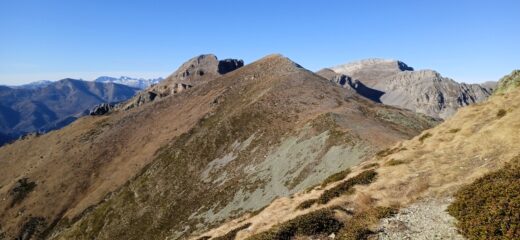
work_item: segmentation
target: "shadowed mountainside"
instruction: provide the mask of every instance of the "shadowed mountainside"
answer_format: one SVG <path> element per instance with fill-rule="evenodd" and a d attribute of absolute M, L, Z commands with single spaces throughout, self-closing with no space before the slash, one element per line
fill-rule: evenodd
<path fill-rule="evenodd" d="M 126 100 L 134 96 L 138 90 L 127 86 L 109 83 L 99 83 L 70 79 L 65 79 L 60 81 L 49 83 L 42 87 L 26 88 L 18 88 L 0 87 L 0 132 L 4 137 L 0 139 L 0 145 L 17 138 L 28 133 L 41 132 L 46 132 L 50 130 L 57 129 L 67 125 L 81 116 L 88 114 L 88 110 L 95 105 L 104 102 L 118 102 Z"/>

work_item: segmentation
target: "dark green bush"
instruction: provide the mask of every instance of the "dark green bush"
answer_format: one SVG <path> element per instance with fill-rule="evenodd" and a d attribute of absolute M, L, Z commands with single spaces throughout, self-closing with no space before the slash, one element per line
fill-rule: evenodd
<path fill-rule="evenodd" d="M 334 174 L 328 177 L 322 182 L 321 186 L 324 187 L 328 185 L 330 183 L 339 181 L 344 179 L 351 171 L 350 169 L 347 169 L 340 172 Z"/>
<path fill-rule="evenodd" d="M 497 113 L 497 117 L 500 118 L 504 117 L 506 115 L 507 111 L 503 109 L 500 109 Z"/>
<path fill-rule="evenodd" d="M 379 167 L 379 164 L 377 163 L 369 163 L 371 164 L 364 165 L 362 168 L 362 169 L 366 169 L 375 168 Z"/>
<path fill-rule="evenodd" d="M 460 128 L 454 128 L 456 129 L 451 129 L 447 132 L 452 133 L 456 133 L 460 131 Z"/>
<path fill-rule="evenodd" d="M 43 239 L 43 233 L 46 226 L 46 222 L 44 218 L 40 217 L 30 217 L 21 227 L 20 231 L 17 238 L 15 239 Z"/>
<path fill-rule="evenodd" d="M 318 202 L 321 204 L 325 204 L 334 198 L 338 197 L 346 193 L 352 192 L 355 185 L 365 185 L 369 184 L 375 180 L 377 173 L 373 170 L 367 170 L 341 183 L 334 187 L 323 192 L 321 196 L 319 197 Z"/>
<path fill-rule="evenodd" d="M 246 229 L 251 226 L 251 223 L 247 223 L 243 225 L 232 230 L 224 235 L 219 237 L 215 237 L 214 240 L 233 240 L 235 239 L 238 232 L 242 230 Z"/>
<path fill-rule="evenodd" d="M 22 201 L 36 186 L 36 182 L 30 182 L 28 178 L 21 178 L 23 179 L 19 179 L 12 189 L 11 188 L 10 194 L 12 197 L 11 207 Z"/>
<path fill-rule="evenodd" d="M 432 136 L 434 136 L 430 133 L 427 133 L 423 134 L 423 135 L 419 137 L 419 140 L 421 143 L 426 139 Z"/>
<path fill-rule="evenodd" d="M 402 160 L 390 159 L 392 160 L 387 161 L 385 165 L 388 166 L 394 166 L 399 165 L 407 162 L 404 161 Z"/>
<path fill-rule="evenodd" d="M 343 225 L 342 223 L 334 218 L 334 211 L 327 209 L 321 209 L 298 217 L 276 226 L 269 230 L 252 236 L 247 239 L 252 240 L 289 240 L 298 235 L 311 236 L 321 234 L 330 234 L 339 231 Z"/>
<path fill-rule="evenodd" d="M 375 232 L 368 228 L 371 225 L 377 224 L 381 218 L 385 218 L 390 216 L 396 213 L 398 209 L 386 207 L 376 207 L 365 211 L 354 214 L 354 216 L 345 223 L 343 228 L 339 231 L 338 238 L 340 240 L 355 240 L 366 239 Z"/>
<path fill-rule="evenodd" d="M 306 200 L 299 204 L 296 209 L 302 210 L 305 209 L 309 208 L 317 202 L 317 199 L 309 199 L 307 200 Z"/>
<path fill-rule="evenodd" d="M 520 155 L 514 159 L 502 169 L 484 176 L 471 184 L 464 187 L 456 193 L 454 202 L 448 208 L 448 212 L 458 220 L 458 227 L 464 236 L 470 239 L 520 239 Z"/>

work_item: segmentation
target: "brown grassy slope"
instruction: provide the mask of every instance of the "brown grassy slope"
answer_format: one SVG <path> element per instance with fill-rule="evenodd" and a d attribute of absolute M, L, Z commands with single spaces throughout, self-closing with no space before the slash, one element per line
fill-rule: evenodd
<path fill-rule="evenodd" d="M 226 233 L 234 225 L 238 222 L 247 222 L 252 224 L 247 231 L 241 231 L 237 233 L 237 239 L 243 239 L 260 232 L 268 230 L 276 224 L 285 222 L 300 215 L 326 207 L 340 207 L 355 212 L 362 212 L 375 206 L 400 206 L 404 207 L 420 199 L 427 198 L 444 198 L 452 196 L 460 187 L 472 182 L 485 174 L 498 169 L 515 156 L 520 153 L 520 103 L 520 89 L 516 89 L 509 94 L 494 96 L 484 103 L 462 108 L 455 116 L 443 123 L 410 140 L 401 142 L 390 149 L 381 152 L 377 157 L 358 166 L 352 168 L 352 173 L 348 176 L 354 176 L 363 171 L 365 167 L 378 162 L 380 167 L 375 166 L 378 174 L 377 180 L 367 186 L 355 186 L 355 192 L 338 197 L 325 205 L 318 204 L 304 210 L 297 210 L 298 205 L 309 199 L 315 199 L 324 193 L 324 189 L 317 188 L 312 191 L 300 193 L 291 198 L 281 198 L 276 200 L 261 212 L 252 217 L 244 216 L 231 221 L 202 235 L 215 237 Z M 332 184 L 326 189 L 331 189 L 343 182 Z M 505 114 L 497 114 L 505 111 Z"/>
<path fill-rule="evenodd" d="M 269 56 L 208 83 L 192 89 L 190 93 L 198 96 L 214 91 L 224 93 L 212 101 L 216 108 L 187 133 L 175 138 L 161 148 L 153 162 L 134 179 L 70 227 L 54 234 L 57 239 L 112 239 L 116 238 L 133 239 L 184 238 L 195 232 L 199 232 L 228 218 L 261 208 L 279 196 L 285 196 L 304 189 L 323 180 L 326 176 L 360 161 L 380 149 L 401 139 L 411 137 L 436 123 L 432 119 L 403 110 L 371 103 L 341 89 L 317 75 L 298 66 L 284 57 L 275 55 Z"/>
<path fill-rule="evenodd" d="M 73 217 L 89 206 L 98 202 L 109 192 L 115 190 L 152 160 L 158 148 L 173 138 L 190 129 L 200 118 L 211 110 L 213 101 L 224 89 L 206 91 L 203 96 L 192 92 L 183 93 L 148 106 L 126 112 L 120 112 L 107 116 L 82 118 L 62 130 L 54 131 L 44 135 L 17 142 L 0 148 L 0 193 L 3 199 L 0 203 L 0 226 L 11 236 L 18 234 L 20 227 L 33 216 L 43 217 L 48 225 L 62 216 Z M 16 181 L 25 176 L 38 185 L 20 204 L 12 207 L 7 193 Z"/>

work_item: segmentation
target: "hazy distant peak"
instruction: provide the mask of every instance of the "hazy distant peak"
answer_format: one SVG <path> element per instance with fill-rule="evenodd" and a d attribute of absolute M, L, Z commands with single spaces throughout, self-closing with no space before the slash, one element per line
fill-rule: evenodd
<path fill-rule="evenodd" d="M 52 83 L 54 81 L 46 80 L 38 80 L 40 81 L 36 81 L 21 85 L 15 86 L 9 86 L 10 88 L 19 89 L 36 89 L 44 87 Z"/>

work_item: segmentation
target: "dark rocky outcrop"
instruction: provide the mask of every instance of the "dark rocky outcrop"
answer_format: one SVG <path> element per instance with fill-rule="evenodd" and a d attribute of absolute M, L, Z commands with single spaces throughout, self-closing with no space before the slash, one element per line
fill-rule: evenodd
<path fill-rule="evenodd" d="M 218 68 L 218 72 L 221 74 L 225 74 L 229 72 L 233 71 L 243 66 L 244 64 L 243 60 L 231 59 L 226 59 L 219 61 Z"/>
<path fill-rule="evenodd" d="M 97 105 L 90 110 L 89 115 L 93 116 L 104 115 L 110 112 L 114 109 L 114 104 L 107 103 L 104 103 Z"/>
<path fill-rule="evenodd" d="M 161 82 L 148 88 L 126 103 L 121 107 L 124 109 L 129 109 L 154 101 L 154 100 L 178 93 L 198 85 L 203 84 L 229 72 L 233 71 L 243 66 L 244 64 L 243 60 L 231 59 L 218 60 L 216 56 L 212 54 L 205 54 L 193 58 L 184 63 L 173 73 Z"/>

